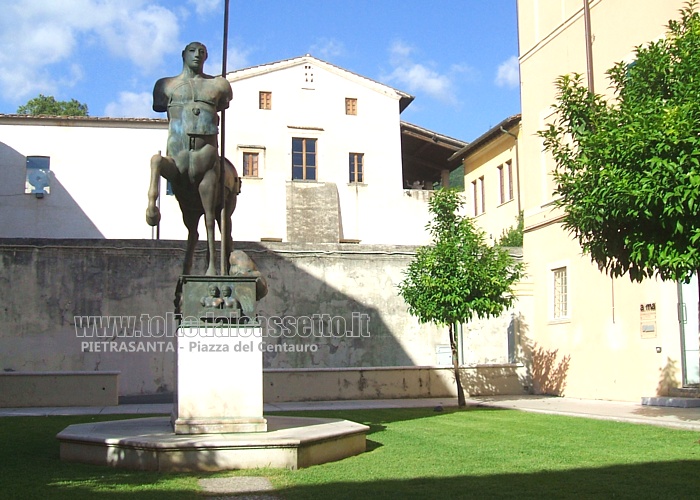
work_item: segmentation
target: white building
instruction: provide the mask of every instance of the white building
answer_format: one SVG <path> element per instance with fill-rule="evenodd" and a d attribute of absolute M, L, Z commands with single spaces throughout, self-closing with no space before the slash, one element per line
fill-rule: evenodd
<path fill-rule="evenodd" d="M 302 57 L 236 71 L 229 74 L 234 96 L 226 115 L 225 142 L 226 156 L 233 161 L 244 181 L 233 221 L 234 241 L 342 242 L 420 244 L 428 242 L 424 227 L 428 219 L 426 190 L 447 177 L 449 170 L 448 158 L 466 143 L 400 121 L 400 114 L 414 98 L 407 94 L 307 55 Z M 144 239 L 186 239 L 186 233 L 175 198 L 167 195 L 163 180 L 161 192 L 161 224 L 155 231 L 144 222 L 151 155 L 166 148 L 167 120 L 56 117 L 0 116 L 0 237 Z M 35 174 L 33 157 L 48 163 L 48 193 L 34 193 L 26 187 L 27 174 Z"/>

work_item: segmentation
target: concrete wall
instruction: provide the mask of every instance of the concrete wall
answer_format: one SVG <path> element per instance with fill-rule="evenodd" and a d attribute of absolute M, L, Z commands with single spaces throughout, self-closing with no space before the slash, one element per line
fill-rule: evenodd
<path fill-rule="evenodd" d="M 118 378 L 119 372 L 97 371 L 90 372 L 12 372 L 0 373 L 0 407 L 35 407 L 88 406 L 114 406 L 118 404 Z"/>
<path fill-rule="evenodd" d="M 410 367 L 266 369 L 263 374 L 263 401 L 270 403 L 282 402 L 365 399 L 424 398 L 457 397 L 453 368 L 429 366 L 412 366 Z M 0 373 L 0 407 L 79 406 L 113 406 L 118 404 L 118 372 L 94 371 L 76 372 L 14 372 Z M 460 376 L 466 395 L 525 394 L 530 387 L 525 367 L 509 364 L 463 367 Z M 165 393 L 159 400 L 167 401 Z"/>
<path fill-rule="evenodd" d="M 456 387 L 453 368 L 442 367 L 415 366 L 413 367 L 385 367 L 352 369 L 340 368 L 296 370 L 267 369 L 264 374 L 264 402 L 327 400 L 371 399 L 456 397 Z M 524 394 L 528 383 L 524 369 L 511 364 L 462 368 L 461 378 L 466 395 Z"/>
<path fill-rule="evenodd" d="M 128 240 L 0 240 L 0 369 L 20 371 L 45 371 L 120 370 L 120 395 L 148 394 L 173 391 L 174 349 L 174 326 L 170 313 L 184 247 L 181 242 Z M 447 332 L 432 325 L 421 325 L 407 313 L 406 305 L 396 292 L 396 287 L 403 277 L 403 271 L 413 256 L 414 247 L 327 244 L 310 245 L 278 243 L 242 243 L 237 246 L 253 257 L 267 281 L 270 292 L 258 305 L 258 314 L 264 317 L 294 318 L 319 316 L 326 332 L 341 322 L 354 334 L 328 337 L 272 336 L 266 340 L 272 347 L 264 356 L 264 367 L 280 369 L 308 369 L 408 366 L 429 366 L 437 364 L 437 346 L 447 344 Z M 108 338 L 91 336 L 93 329 L 82 330 L 74 316 L 103 316 L 134 317 L 137 327 L 145 336 L 148 328 L 154 337 L 130 338 L 115 336 L 110 330 Z M 493 328 L 493 333 L 471 342 L 467 347 L 475 351 L 500 342 L 508 334 L 505 328 Z M 133 341 L 145 343 L 145 351 L 113 352 L 115 347 L 104 348 L 103 341 L 120 346 Z M 505 347 L 499 362 L 508 361 Z M 204 259 L 203 245 L 195 258 Z M 367 320 L 362 323 L 358 321 L 360 315 Z"/>
<path fill-rule="evenodd" d="M 174 309 L 172 303 L 183 251 L 182 242 L 130 240 L 0 240 L 0 282 L 4 291 L 0 301 L 0 368 L 7 371 L 120 371 L 120 396 L 173 391 L 174 355 L 174 327 L 168 314 Z M 245 250 L 251 255 L 267 280 L 270 292 L 259 304 L 258 313 L 265 317 L 312 317 L 320 314 L 326 329 L 342 321 L 355 335 L 324 337 L 270 337 L 267 343 L 282 346 L 264 354 L 264 367 L 285 369 L 408 366 L 429 366 L 438 364 L 436 346 L 448 343 L 446 330 L 420 324 L 409 314 L 396 289 L 413 254 L 414 247 L 351 245 L 323 245 L 238 243 L 237 248 Z M 144 338 L 124 338 L 110 334 L 107 338 L 91 337 L 92 329 L 85 331 L 76 325 L 75 316 L 106 316 L 133 317 L 137 328 L 159 336 Z M 104 342 L 120 345 L 131 341 L 150 342 L 141 352 L 105 352 Z M 472 350 L 501 341 L 508 333 L 502 329 L 468 346 Z M 205 252 L 202 245 L 195 258 L 202 260 Z M 358 321 L 358 314 L 367 320 L 362 325 Z M 508 360 L 505 350 L 500 360 Z"/>
<path fill-rule="evenodd" d="M 321 243 L 338 243 L 341 237 L 341 227 L 339 215 L 338 189 L 335 183 L 303 182 L 288 181 L 286 185 L 287 241 L 292 242 Z"/>

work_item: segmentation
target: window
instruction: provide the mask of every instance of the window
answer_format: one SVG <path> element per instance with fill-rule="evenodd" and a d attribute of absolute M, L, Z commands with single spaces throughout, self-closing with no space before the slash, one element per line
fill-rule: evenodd
<path fill-rule="evenodd" d="M 243 177 L 259 177 L 259 172 L 258 168 L 259 160 L 259 153 L 255 152 L 243 152 Z"/>
<path fill-rule="evenodd" d="M 477 180 L 479 180 L 480 190 L 481 212 L 479 213 L 484 213 L 486 205 L 485 204 L 485 196 L 484 177 L 482 176 Z"/>
<path fill-rule="evenodd" d="M 505 178 L 504 165 L 502 164 L 497 167 L 499 172 L 500 200 L 501 205 L 506 202 L 505 194 L 506 180 Z"/>
<path fill-rule="evenodd" d="M 473 206 L 474 216 L 477 216 L 479 213 L 478 197 L 477 182 L 476 180 L 472 181 L 473 202 Z"/>
<path fill-rule="evenodd" d="M 50 157 L 46 156 L 26 156 L 26 169 L 25 194 L 33 194 L 38 198 L 43 198 L 45 194 L 50 194 Z"/>
<path fill-rule="evenodd" d="M 552 316 L 554 320 L 568 318 L 568 294 L 567 271 L 567 267 L 560 267 L 558 268 L 552 269 L 553 281 L 553 312 Z"/>
<path fill-rule="evenodd" d="M 267 110 L 271 110 L 271 97 L 272 93 L 268 91 L 260 91 L 259 94 L 259 109 Z"/>
<path fill-rule="evenodd" d="M 355 98 L 346 98 L 345 101 L 346 115 L 357 115 L 357 99 Z"/>
<path fill-rule="evenodd" d="M 266 147 L 262 145 L 246 144 L 238 144 L 237 147 L 239 158 L 236 163 L 239 173 L 243 178 L 254 179 L 262 179 L 265 174 L 265 155 Z"/>
<path fill-rule="evenodd" d="M 507 174 L 508 182 L 508 200 L 513 200 L 514 196 L 513 195 L 513 176 L 512 161 L 508 160 L 506 163 Z"/>
<path fill-rule="evenodd" d="M 512 163 L 510 160 L 505 163 L 498 166 L 500 186 L 500 204 L 503 204 L 513 199 L 513 190 L 512 167 Z"/>
<path fill-rule="evenodd" d="M 364 153 L 349 153 L 349 183 L 363 183 L 363 167 Z"/>
<path fill-rule="evenodd" d="M 317 140 L 314 138 L 292 138 L 292 180 L 317 180 L 316 144 Z"/>

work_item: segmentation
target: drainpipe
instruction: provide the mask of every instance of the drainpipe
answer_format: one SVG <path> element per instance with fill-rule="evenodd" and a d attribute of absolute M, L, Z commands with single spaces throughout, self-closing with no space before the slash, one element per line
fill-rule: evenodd
<path fill-rule="evenodd" d="M 586 58 L 588 81 L 588 89 L 592 94 L 594 91 L 594 78 L 593 67 L 592 44 L 591 22 L 589 0 L 583 0 L 583 11 L 585 35 Z"/>
<path fill-rule="evenodd" d="M 583 0 L 583 11 L 585 36 L 586 58 L 587 71 L 588 89 L 592 95 L 594 92 L 594 78 L 593 65 L 592 42 L 592 35 L 590 11 L 589 0 Z M 613 324 L 615 324 L 615 300 L 614 277 L 611 276 L 611 311 Z"/>

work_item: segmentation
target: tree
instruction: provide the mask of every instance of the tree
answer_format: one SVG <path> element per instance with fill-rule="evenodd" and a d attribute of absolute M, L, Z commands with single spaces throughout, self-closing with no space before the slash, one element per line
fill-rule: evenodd
<path fill-rule="evenodd" d="M 461 163 L 460 166 L 450 172 L 449 177 L 449 187 L 455 188 L 458 191 L 464 191 L 464 168 Z"/>
<path fill-rule="evenodd" d="M 88 106 L 72 98 L 70 101 L 56 101 L 53 96 L 45 96 L 39 93 L 39 96 L 31 99 L 24 105 L 18 107 L 17 114 L 29 115 L 70 116 L 88 116 Z"/>
<path fill-rule="evenodd" d="M 700 77 L 700 20 L 694 0 L 680 11 L 680 21 L 669 21 L 665 38 L 635 48 L 636 61 L 632 64 L 618 63 L 608 71 L 612 94 L 608 99 L 588 91 L 578 74 L 561 76 L 557 80 L 557 119 L 539 134 L 555 159 L 556 205 L 564 209 L 563 226 L 573 234 L 583 249 L 600 268 L 613 277 L 628 274 L 631 280 L 638 281 L 655 275 L 664 280 L 687 281 L 700 267 Z"/>
<path fill-rule="evenodd" d="M 514 262 L 504 249 L 486 244 L 484 232 L 476 228 L 471 218 L 458 214 L 464 203 L 462 198 L 455 190 L 441 189 L 433 194 L 429 202 L 429 210 L 433 217 L 427 228 L 433 240 L 433 245 L 419 247 L 415 257 L 406 270 L 404 280 L 399 285 L 399 292 L 407 303 L 409 312 L 422 323 L 432 322 L 440 326 L 447 326 L 452 355 L 459 405 L 464 407 L 466 403 L 459 373 L 456 324 L 468 322 L 475 317 L 482 318 L 497 316 L 513 304 L 515 298 L 511 287 L 522 275 L 522 263 Z"/>
<path fill-rule="evenodd" d="M 503 231 L 501 235 L 496 244 L 503 247 L 523 247 L 524 225 L 524 215 L 521 210 L 519 214 L 516 218 L 516 226 L 512 226 L 506 230 Z"/>

